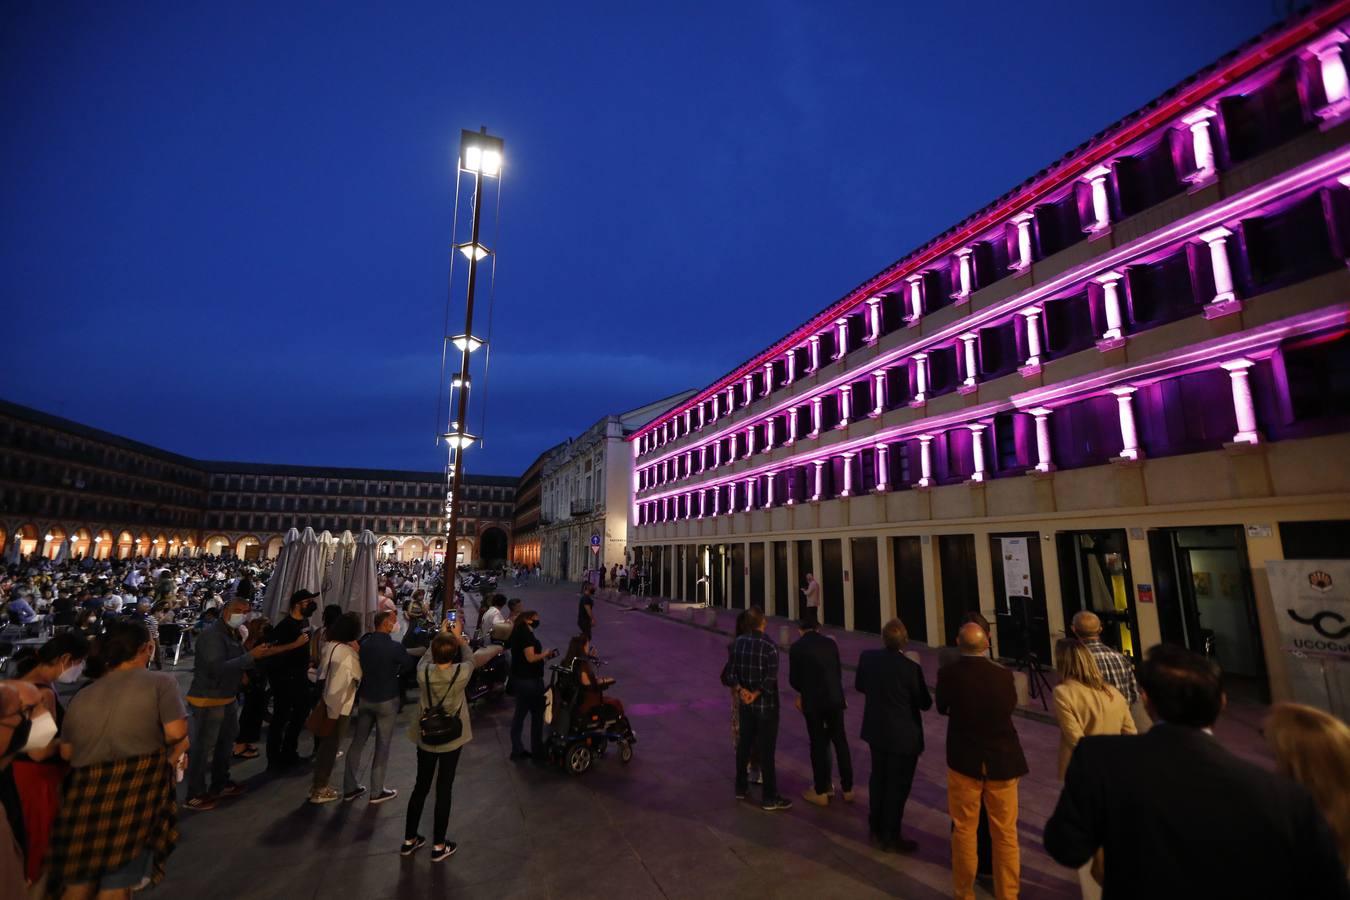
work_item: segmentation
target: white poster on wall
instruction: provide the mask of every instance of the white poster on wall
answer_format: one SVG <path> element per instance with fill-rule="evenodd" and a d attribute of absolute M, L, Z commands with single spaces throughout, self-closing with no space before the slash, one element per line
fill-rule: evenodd
<path fill-rule="evenodd" d="M 1350 712 L 1350 560 L 1283 560 L 1267 562 L 1272 599 L 1282 650 L 1286 659 L 1295 700 L 1327 710 L 1344 719 Z"/>
<path fill-rule="evenodd" d="M 1032 597 L 1031 571 L 1026 537 L 1016 537 L 1014 538 L 1001 538 L 1002 558 L 1005 592 L 1005 599 L 1015 596 Z"/>

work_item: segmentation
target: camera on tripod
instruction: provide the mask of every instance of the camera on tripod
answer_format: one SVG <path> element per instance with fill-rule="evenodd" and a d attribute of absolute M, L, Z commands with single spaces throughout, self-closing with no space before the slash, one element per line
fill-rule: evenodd
<path fill-rule="evenodd" d="M 1029 696 L 1041 700 L 1043 708 L 1048 708 L 1046 698 L 1051 694 L 1051 688 L 1044 673 L 1044 667 L 1033 649 L 1033 628 L 1045 629 L 1048 625 L 1045 616 L 1031 614 L 1031 598 L 1019 595 L 1008 596 L 1008 610 L 996 612 L 999 642 L 999 654 L 1001 658 L 1013 660 L 1013 668 L 1027 673 Z"/>

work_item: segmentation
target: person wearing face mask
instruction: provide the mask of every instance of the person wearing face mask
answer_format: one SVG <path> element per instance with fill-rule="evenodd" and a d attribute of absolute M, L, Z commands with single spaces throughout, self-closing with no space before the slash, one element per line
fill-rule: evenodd
<path fill-rule="evenodd" d="M 299 764 L 298 741 L 306 718 L 312 705 L 312 687 L 308 679 L 310 656 L 309 648 L 303 647 L 278 653 L 267 664 L 267 674 L 273 697 L 273 712 L 266 742 L 267 763 L 269 770 L 279 771 Z M 268 640 L 273 646 L 286 646 L 309 632 L 311 618 L 317 610 L 317 593 L 299 589 L 289 600 L 289 614 L 271 629 Z"/>
<path fill-rule="evenodd" d="M 533 759 L 544 762 L 542 736 L 545 701 L 544 663 L 558 654 L 556 648 L 544 653 L 536 632 L 540 624 L 538 612 L 524 611 L 519 616 L 507 645 L 511 653 L 510 677 L 516 700 L 516 707 L 510 730 L 511 746 L 510 760 Z M 531 750 L 525 751 L 522 741 L 523 724 L 527 715 L 531 721 Z"/>
<path fill-rule="evenodd" d="M 71 898 L 118 895 L 127 896 L 133 888 L 160 881 L 177 836 L 174 772 L 189 744 L 186 714 L 174 676 L 147 670 L 153 644 L 145 625 L 131 620 L 112 621 L 94 646 L 103 674 L 72 698 L 61 726 L 61 752 L 72 767 L 63 787 L 61 807 L 52 828 L 47 860 L 48 893 Z"/>
<path fill-rule="evenodd" d="M 26 879 L 31 883 L 39 878 L 49 843 L 51 828 L 60 805 L 61 785 L 69 767 L 56 751 L 58 745 L 52 742 L 49 747 L 18 755 L 11 767 L 23 818 Z M 56 686 L 74 684 L 81 679 L 90 648 L 88 640 L 79 632 L 67 631 L 52 638 L 31 657 L 20 662 L 20 680 L 33 685 L 41 692 L 45 704 L 52 712 L 54 726 L 58 735 L 64 716 L 64 709 L 59 701 Z"/>
<path fill-rule="evenodd" d="M 34 720 L 50 721 L 50 714 L 42 708 L 43 699 L 40 691 L 34 685 L 18 681 L 0 681 L 0 807 L 0 869 L 0 897 L 23 897 L 28 892 L 24 870 L 23 819 L 11 772 L 11 762 L 20 751 L 40 752 L 51 740 L 43 741 L 46 731 L 55 736 L 55 727 L 37 727 Z"/>
<path fill-rule="evenodd" d="M 257 660 L 302 647 L 308 642 L 308 634 L 302 634 L 288 645 L 260 644 L 246 652 L 239 633 L 249 610 L 247 601 L 235 598 L 224 606 L 220 620 L 202 633 L 197 641 L 193 678 L 187 693 L 187 702 L 193 709 L 188 770 L 188 808 L 198 811 L 213 810 L 219 798 L 234 797 L 243 789 L 228 777 L 234 743 L 238 732 L 237 699 L 245 671 L 256 671 Z M 208 766 L 211 782 L 208 790 Z"/>

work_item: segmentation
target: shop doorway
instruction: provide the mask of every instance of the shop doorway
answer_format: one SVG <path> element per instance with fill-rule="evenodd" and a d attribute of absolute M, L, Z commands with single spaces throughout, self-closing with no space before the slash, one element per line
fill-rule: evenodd
<path fill-rule="evenodd" d="M 821 541 L 822 572 L 817 576 L 821 579 L 823 624 L 842 628 L 844 624 L 844 591 L 842 549 L 841 539 L 827 539 Z"/>
<path fill-rule="evenodd" d="M 1239 525 L 1151 530 L 1149 537 L 1162 639 L 1213 657 L 1224 670 L 1225 684 L 1229 694 L 1268 703 L 1269 689 L 1243 530 Z"/>
<path fill-rule="evenodd" d="M 941 596 L 944 632 L 938 645 L 944 645 L 953 641 L 960 627 L 962 617 L 966 611 L 979 611 L 980 607 L 974 538 L 972 534 L 938 535 L 939 578 L 942 592 Z"/>
<path fill-rule="evenodd" d="M 877 546 L 877 538 L 873 537 L 851 538 L 852 574 L 854 589 L 854 630 L 879 634 L 882 626 Z"/>
<path fill-rule="evenodd" d="M 1080 611 L 1089 610 L 1097 614 L 1103 624 L 1102 642 L 1137 660 L 1141 652 L 1126 532 L 1122 529 L 1092 531 L 1060 532 L 1057 536 L 1063 615 L 1066 630 L 1070 629 L 1073 616 Z"/>
<path fill-rule="evenodd" d="M 730 589 L 731 607 L 738 609 L 746 609 L 745 592 L 745 576 L 746 572 L 745 553 L 745 545 L 741 543 L 730 544 L 730 551 L 727 555 L 727 574 Z"/>
<path fill-rule="evenodd" d="M 774 541 L 773 546 L 774 585 L 773 614 L 779 616 L 789 616 L 789 607 L 788 550 L 786 541 Z"/>
<path fill-rule="evenodd" d="M 895 607 L 899 618 L 905 624 L 911 640 L 929 643 L 923 573 L 921 537 L 917 536 L 892 537 L 893 561 L 893 582 L 895 593 Z"/>
<path fill-rule="evenodd" d="M 998 657 L 1021 661 L 1031 653 L 1044 665 L 1053 665 L 1050 647 L 1042 551 L 1040 534 L 1036 532 L 994 534 L 989 537 L 995 598 L 995 621 Z"/>
<path fill-rule="evenodd" d="M 774 614 L 771 598 L 765 596 L 765 543 L 756 541 L 749 545 L 750 605 L 759 605 L 770 614 Z"/>

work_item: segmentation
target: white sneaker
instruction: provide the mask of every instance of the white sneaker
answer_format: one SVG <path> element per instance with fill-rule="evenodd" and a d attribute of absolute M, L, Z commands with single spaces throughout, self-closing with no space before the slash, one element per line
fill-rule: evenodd
<path fill-rule="evenodd" d="M 378 804 L 396 798 L 399 792 L 395 789 L 385 788 L 370 797 L 368 802 L 373 805 Z"/>

